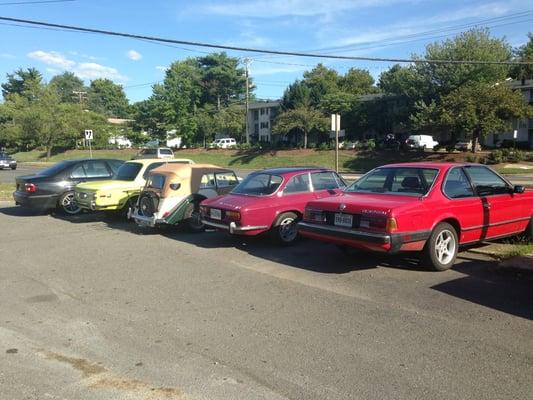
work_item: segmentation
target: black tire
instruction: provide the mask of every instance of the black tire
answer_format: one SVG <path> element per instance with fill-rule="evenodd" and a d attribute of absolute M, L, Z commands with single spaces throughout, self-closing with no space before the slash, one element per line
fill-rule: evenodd
<path fill-rule="evenodd" d="M 74 191 L 67 191 L 60 196 L 58 203 L 58 207 L 59 211 L 65 215 L 70 215 L 70 216 L 79 214 L 83 210 L 75 203 Z"/>
<path fill-rule="evenodd" d="M 300 218 L 296 213 L 290 212 L 285 212 L 278 216 L 276 220 L 271 229 L 271 236 L 274 242 L 275 243 L 282 246 L 288 246 L 293 244 L 298 240 L 298 235 L 296 225 Z"/>
<path fill-rule="evenodd" d="M 11 167 L 11 170 L 16 170 L 16 168 L 18 167 L 15 166 Z"/>
<path fill-rule="evenodd" d="M 123 207 L 123 208 L 118 211 L 118 213 L 119 217 L 123 218 L 127 218 L 129 209 L 131 208 L 133 209 L 136 205 L 138 199 L 138 195 L 133 197 L 129 198 Z"/>
<path fill-rule="evenodd" d="M 451 268 L 453 265 L 457 256 L 459 244 L 457 232 L 453 226 L 447 223 L 439 223 L 433 230 L 424 248 L 422 262 L 436 271 L 444 271 Z"/>
<path fill-rule="evenodd" d="M 200 206 L 200 202 L 196 201 L 197 202 L 190 203 L 185 212 L 185 218 L 184 222 L 185 222 L 187 228 L 190 232 L 197 233 L 203 232 L 205 229 L 205 225 L 201 221 Z"/>

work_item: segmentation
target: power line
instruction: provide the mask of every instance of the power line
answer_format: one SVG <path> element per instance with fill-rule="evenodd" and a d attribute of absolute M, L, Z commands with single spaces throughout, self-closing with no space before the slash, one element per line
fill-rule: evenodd
<path fill-rule="evenodd" d="M 73 2 L 78 0 L 37 0 L 35 1 L 30 1 L 10 2 L 6 2 L 0 3 L 0 6 L 9 5 L 24 5 L 39 4 L 56 3 Z"/>
<path fill-rule="evenodd" d="M 79 32 L 87 32 L 136 39 L 141 39 L 159 42 L 220 49 L 237 51 L 302 57 L 332 59 L 362 61 L 409 63 L 450 64 L 500 65 L 533 65 L 533 61 L 497 61 L 475 60 L 439 60 L 417 59 L 390 58 L 382 57 L 350 56 L 325 54 L 307 53 L 295 51 L 283 51 L 232 46 L 181 40 L 150 36 L 89 28 L 30 20 L 6 17 L 0 17 L 1 20 L 32 25 L 66 29 Z"/>

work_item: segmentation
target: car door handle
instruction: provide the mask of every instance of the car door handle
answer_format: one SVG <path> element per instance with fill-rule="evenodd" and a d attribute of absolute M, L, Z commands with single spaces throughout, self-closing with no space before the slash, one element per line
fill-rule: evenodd
<path fill-rule="evenodd" d="M 484 203 L 483 206 L 485 209 L 490 209 L 491 207 L 492 206 L 488 203 Z"/>

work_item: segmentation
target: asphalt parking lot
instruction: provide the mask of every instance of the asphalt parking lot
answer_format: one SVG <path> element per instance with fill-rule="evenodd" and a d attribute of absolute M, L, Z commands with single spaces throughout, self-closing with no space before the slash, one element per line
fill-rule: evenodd
<path fill-rule="evenodd" d="M 172 230 L 156 233 L 138 228 L 134 224 L 96 214 L 86 214 L 70 219 L 52 215 L 34 215 L 7 202 L 0 203 L 0 392 L 3 399 L 406 399 L 527 399 L 533 392 L 533 281 L 494 271 L 491 262 L 463 252 L 455 269 L 441 273 L 424 271 L 410 258 L 354 254 L 346 257 L 333 246 L 305 240 L 292 248 L 274 248 L 265 240 L 240 240 L 214 230 L 199 235 Z"/>

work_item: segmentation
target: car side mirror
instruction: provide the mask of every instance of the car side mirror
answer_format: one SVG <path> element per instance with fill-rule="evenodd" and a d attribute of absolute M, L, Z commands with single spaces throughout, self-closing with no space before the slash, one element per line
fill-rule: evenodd
<path fill-rule="evenodd" d="M 521 185 L 515 185 L 513 188 L 513 193 L 520 194 L 525 192 L 525 187 Z"/>
<path fill-rule="evenodd" d="M 181 186 L 181 183 L 174 183 L 170 184 L 170 189 L 174 190 L 175 191 L 179 190 Z"/>

